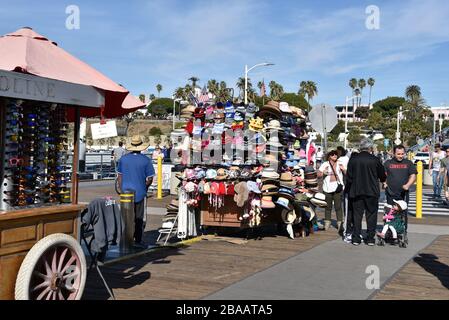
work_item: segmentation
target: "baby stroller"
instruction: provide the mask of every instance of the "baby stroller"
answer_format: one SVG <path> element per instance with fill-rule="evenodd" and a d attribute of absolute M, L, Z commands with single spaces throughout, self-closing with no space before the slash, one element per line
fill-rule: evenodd
<path fill-rule="evenodd" d="M 408 240 L 407 231 L 408 225 L 407 208 L 399 213 L 397 213 L 399 221 L 398 221 L 402 228 L 395 228 L 397 233 L 397 239 L 394 239 L 392 230 L 389 227 L 383 238 L 377 235 L 377 246 L 383 246 L 387 243 L 394 245 L 398 244 L 399 248 L 406 248 L 408 244 Z M 391 210 L 391 206 L 386 203 L 384 205 L 384 213 L 385 215 Z"/>

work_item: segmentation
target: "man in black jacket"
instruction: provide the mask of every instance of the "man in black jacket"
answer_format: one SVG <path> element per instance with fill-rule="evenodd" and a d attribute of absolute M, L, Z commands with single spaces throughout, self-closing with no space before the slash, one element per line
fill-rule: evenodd
<path fill-rule="evenodd" d="M 354 228 L 352 238 L 352 243 L 358 246 L 361 242 L 360 236 L 362 225 L 362 219 L 365 211 L 367 223 L 367 234 L 366 243 L 371 246 L 375 244 L 374 236 L 377 224 L 378 203 L 380 195 L 380 182 L 385 182 L 386 178 L 385 170 L 380 160 L 372 154 L 373 144 L 371 140 L 367 139 L 363 139 L 360 146 L 360 153 L 351 156 L 348 166 L 347 174 L 348 176 L 348 184 L 350 185 L 349 196 L 353 208 L 354 214 L 353 218 Z"/>

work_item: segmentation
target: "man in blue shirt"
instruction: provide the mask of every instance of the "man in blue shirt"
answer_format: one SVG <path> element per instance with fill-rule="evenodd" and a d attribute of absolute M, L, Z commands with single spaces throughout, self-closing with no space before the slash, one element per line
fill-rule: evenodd
<path fill-rule="evenodd" d="M 121 187 L 121 191 L 128 190 L 133 190 L 135 193 L 135 234 L 134 232 L 135 244 L 138 246 L 143 246 L 142 237 L 144 229 L 145 199 L 148 187 L 152 183 L 155 172 L 152 162 L 149 158 L 140 152 L 144 150 L 149 146 L 143 143 L 142 139 L 138 134 L 132 137 L 130 144 L 126 147 L 129 153 L 121 157 L 118 166 L 119 180 L 119 184 Z"/>

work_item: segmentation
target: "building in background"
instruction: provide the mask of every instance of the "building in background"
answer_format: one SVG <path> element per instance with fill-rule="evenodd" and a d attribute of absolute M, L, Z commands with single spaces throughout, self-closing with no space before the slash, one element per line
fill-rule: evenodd
<path fill-rule="evenodd" d="M 449 105 L 443 105 L 443 104 L 438 107 L 434 107 L 430 108 L 430 109 L 434 115 L 434 119 L 437 120 L 441 120 L 439 119 L 445 120 L 449 120 Z"/>
<path fill-rule="evenodd" d="M 356 117 L 355 118 L 355 113 L 358 108 L 366 108 L 369 110 L 373 109 L 372 108 L 372 104 L 370 107 L 368 104 L 361 104 L 360 107 L 354 106 L 348 104 L 347 112 L 347 116 L 348 122 L 355 122 L 353 121 L 359 122 L 364 120 Z M 345 121 L 346 119 L 346 106 L 344 105 L 337 105 L 335 107 L 337 111 L 337 116 L 338 120 L 341 120 Z"/>

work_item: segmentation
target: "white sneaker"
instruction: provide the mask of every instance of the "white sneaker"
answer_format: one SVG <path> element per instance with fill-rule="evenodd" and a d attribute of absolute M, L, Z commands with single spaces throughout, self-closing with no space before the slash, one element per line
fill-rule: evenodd
<path fill-rule="evenodd" d="M 347 234 L 344 238 L 343 241 L 346 243 L 350 243 L 348 244 L 352 243 L 352 236 L 351 234 Z"/>

